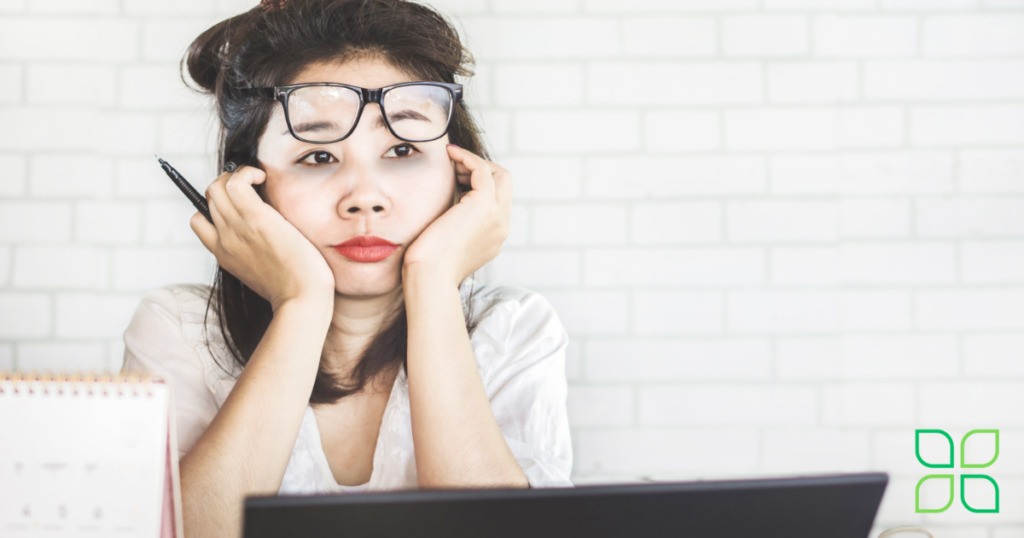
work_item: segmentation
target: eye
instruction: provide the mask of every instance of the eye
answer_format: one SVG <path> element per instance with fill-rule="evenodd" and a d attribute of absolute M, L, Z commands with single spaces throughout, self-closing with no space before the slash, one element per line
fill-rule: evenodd
<path fill-rule="evenodd" d="M 324 151 L 314 151 L 301 158 L 299 162 L 303 164 L 312 165 L 316 165 L 331 164 L 338 161 L 335 157 L 328 152 Z M 308 161 L 311 156 L 313 158 L 312 162 Z"/>
<path fill-rule="evenodd" d="M 420 151 L 414 146 L 405 142 L 405 144 L 400 144 L 392 147 L 385 153 L 384 157 L 397 158 L 404 158 L 412 156 L 414 153 L 418 153 Z"/>

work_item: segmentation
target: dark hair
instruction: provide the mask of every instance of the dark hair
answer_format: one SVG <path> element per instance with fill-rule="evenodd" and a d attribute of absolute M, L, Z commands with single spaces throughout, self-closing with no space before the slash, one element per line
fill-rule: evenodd
<path fill-rule="evenodd" d="M 318 62 L 341 62 L 367 56 L 378 58 L 419 80 L 453 83 L 456 76 L 471 77 L 473 60 L 453 25 L 443 16 L 427 6 L 402 0 L 264 0 L 262 5 L 212 26 L 193 41 L 181 63 L 183 81 L 185 68 L 201 92 L 214 95 L 220 123 L 218 159 L 218 171 L 228 160 L 240 165 L 258 166 L 257 145 L 277 102 L 243 95 L 240 88 L 288 85 L 307 65 Z M 235 363 L 244 367 L 265 333 L 274 315 L 269 302 L 219 266 L 207 302 L 207 317 L 214 308 L 225 344 Z M 359 391 L 378 374 L 405 363 L 407 346 L 407 324 L 404 302 L 389 317 L 364 352 L 346 383 L 320 366 L 309 400 L 310 404 L 327 404 Z M 473 118 L 462 101 L 458 103 L 448 133 L 450 141 L 482 157 L 489 158 Z M 471 313 L 466 312 L 467 328 L 472 329 Z M 460 192 L 469 188 L 459 184 Z"/>

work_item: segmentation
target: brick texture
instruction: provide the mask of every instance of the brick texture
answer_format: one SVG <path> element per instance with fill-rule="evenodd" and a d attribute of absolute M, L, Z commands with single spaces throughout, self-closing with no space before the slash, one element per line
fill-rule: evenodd
<path fill-rule="evenodd" d="M 549 299 L 570 334 L 567 368 L 577 483 L 881 470 L 893 478 L 872 536 L 890 526 L 924 523 L 938 535 L 1004 538 L 1023 535 L 1024 513 L 1008 499 L 1024 497 L 1024 173 L 1024 1 L 1010 0 L 442 0 L 435 5 L 457 22 L 478 62 L 466 98 L 482 125 L 493 159 L 512 171 L 516 199 L 510 239 L 485 274 L 494 281 L 532 288 Z M 120 335 L 142 293 L 174 282 L 209 282 L 215 262 L 187 226 L 192 210 L 153 163 L 153 152 L 169 158 L 201 191 L 212 180 L 216 138 L 207 102 L 184 88 L 176 69 L 189 41 L 216 22 L 253 6 L 257 0 L 0 0 L 0 258 L 0 368 L 119 369 L 123 350 Z M 922 520 L 913 510 L 913 485 L 927 472 L 912 458 L 914 428 L 937 427 L 961 434 L 971 428 L 1002 427 L 1003 443 L 997 477 L 1004 500 L 1001 519 L 942 514 Z"/>

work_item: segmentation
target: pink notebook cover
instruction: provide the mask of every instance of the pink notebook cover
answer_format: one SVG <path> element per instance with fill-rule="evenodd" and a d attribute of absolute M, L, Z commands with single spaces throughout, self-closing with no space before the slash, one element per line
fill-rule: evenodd
<path fill-rule="evenodd" d="M 179 474 L 174 412 L 172 392 L 170 399 L 169 408 L 168 429 L 166 449 L 164 489 L 160 538 L 184 538 L 182 518 Z"/>
<path fill-rule="evenodd" d="M 176 538 L 176 530 L 174 492 L 171 464 L 171 458 L 175 456 L 170 453 L 170 444 L 167 445 L 167 452 L 166 471 L 165 475 L 161 529 L 160 534 L 161 538 Z"/>

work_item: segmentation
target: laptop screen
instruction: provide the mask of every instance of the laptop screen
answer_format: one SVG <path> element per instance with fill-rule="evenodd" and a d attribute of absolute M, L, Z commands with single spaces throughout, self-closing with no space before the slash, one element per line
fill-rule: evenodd
<path fill-rule="evenodd" d="M 243 538 L 263 538 L 292 536 L 364 538 L 417 537 L 565 538 L 570 537 L 709 537 L 864 538 L 868 535 L 889 478 L 886 473 L 861 473 L 805 477 L 592 486 L 556 489 L 515 489 L 426 491 L 263 497 L 249 497 L 245 503 Z"/>

